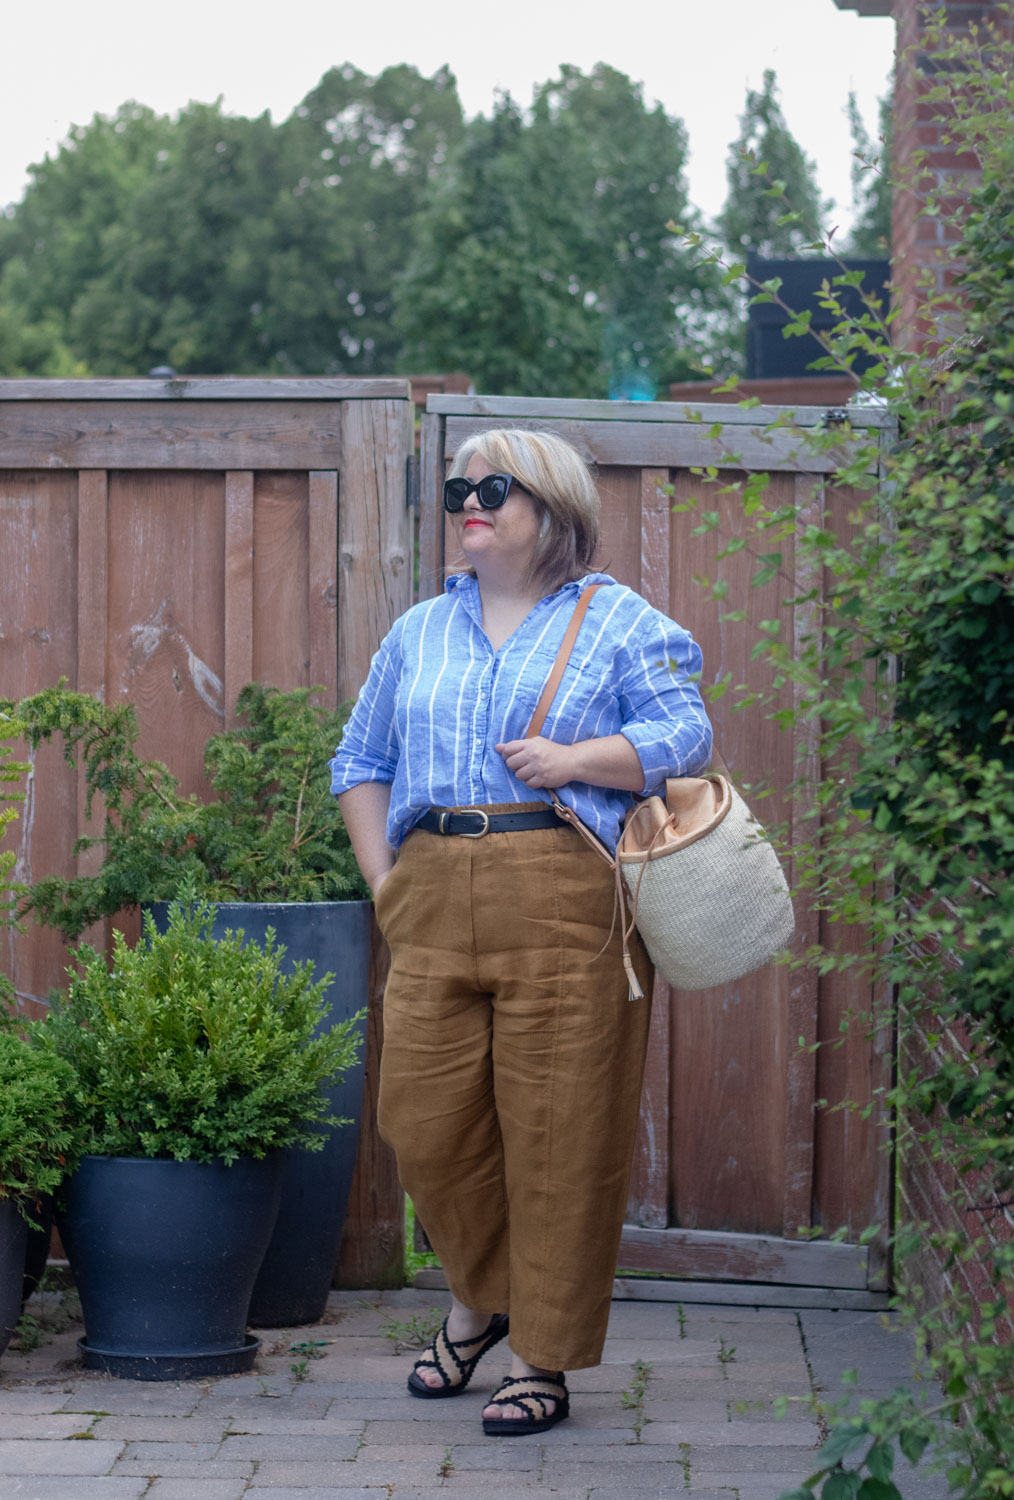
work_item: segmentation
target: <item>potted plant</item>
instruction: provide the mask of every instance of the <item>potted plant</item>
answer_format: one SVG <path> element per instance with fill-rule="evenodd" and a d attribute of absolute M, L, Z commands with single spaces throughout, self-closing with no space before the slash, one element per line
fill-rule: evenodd
<path fill-rule="evenodd" d="M 93 920 L 151 903 L 157 924 L 165 923 L 166 906 L 187 880 L 216 906 L 213 933 L 242 928 L 248 938 L 263 940 L 270 926 L 287 952 L 286 964 L 309 960 L 332 974 L 321 1028 L 361 1012 L 367 993 L 370 953 L 370 904 L 335 801 L 330 795 L 327 763 L 341 734 L 345 714 L 314 705 L 311 688 L 284 693 L 255 683 L 244 687 L 237 702 L 238 728 L 214 735 L 207 743 L 204 762 L 214 795 L 204 801 L 183 795 L 167 767 L 137 755 L 137 718 L 131 705 L 110 706 L 60 685 L 19 704 L 31 746 L 56 735 L 68 759 L 83 763 L 88 816 L 96 796 L 105 804 L 102 833 L 82 839 L 77 848 L 101 845 L 104 860 L 93 874 L 68 878 L 49 876 L 32 885 L 20 908 L 74 940 Z M 321 1127 L 324 1143 L 316 1153 L 290 1150 L 283 1171 L 282 1205 L 252 1302 L 252 1318 L 260 1327 L 315 1322 L 323 1311 L 337 1258 L 357 1149 L 363 1078 L 360 1060 L 328 1094 L 329 1114 L 352 1121 L 348 1128 Z"/>
<path fill-rule="evenodd" d="M 68 1097 L 73 1080 L 72 1070 L 58 1059 L 39 1056 L 16 1031 L 11 982 L 0 973 L 0 1355 L 5 1350 L 18 1320 L 24 1291 L 27 1235 L 48 1207 L 48 1196 L 62 1179 L 74 1149 L 73 1132 L 69 1124 Z M 18 784 L 28 768 L 23 762 L 12 761 L 10 741 L 18 739 L 25 729 L 23 724 L 4 711 L 0 716 L 0 780 L 8 803 L 24 800 Z M 21 888 L 12 880 L 16 857 L 12 850 L 0 851 L 0 927 L 15 925 L 15 907 Z M 0 837 L 18 815 L 14 806 L 0 807 Z M 35 1237 L 41 1246 L 44 1234 L 39 1229 Z"/>
<path fill-rule="evenodd" d="M 27 1232 L 45 1197 L 54 1192 L 75 1160 L 80 1142 L 80 1131 L 75 1127 L 73 1105 L 74 1072 L 61 1058 L 38 1052 L 7 1023 L 0 1031 L 0 1356 L 4 1352 L 17 1324 L 22 1302 Z"/>
<path fill-rule="evenodd" d="M 357 1018 L 320 1031 L 326 981 L 313 982 L 311 964 L 299 963 L 283 974 L 281 950 L 270 933 L 262 945 L 232 931 L 212 937 L 213 913 L 189 880 L 169 909 L 164 932 L 145 914 L 142 939 L 133 947 L 115 933 L 112 963 L 84 944 L 74 954 L 78 970 L 44 1022 L 33 1027 L 33 1039 L 44 1053 L 73 1067 L 84 1155 L 64 1188 L 57 1216 L 81 1299 L 86 1332 L 79 1345 L 86 1365 L 130 1378 L 172 1379 L 223 1374 L 250 1367 L 260 1343 L 245 1331 L 252 1287 L 272 1231 L 281 1191 L 282 1151 L 297 1146 L 312 1152 L 324 1144 L 313 1125 L 332 1124 L 323 1090 L 354 1062 L 358 1043 Z"/>

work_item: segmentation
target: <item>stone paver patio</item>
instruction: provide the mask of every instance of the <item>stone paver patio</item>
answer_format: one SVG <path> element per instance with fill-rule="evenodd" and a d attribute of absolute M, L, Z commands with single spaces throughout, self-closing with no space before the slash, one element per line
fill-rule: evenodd
<path fill-rule="evenodd" d="M 801 1311 L 632 1301 L 615 1302 L 602 1366 L 570 1376 L 573 1416 L 549 1432 L 527 1438 L 484 1438 L 479 1421 L 484 1397 L 507 1368 L 503 1349 L 490 1354 L 461 1398 L 431 1402 L 411 1398 L 404 1387 L 412 1353 L 395 1353 L 395 1327 L 447 1306 L 446 1293 L 413 1289 L 395 1293 L 335 1292 L 321 1327 L 267 1331 L 256 1372 L 207 1383 L 134 1383 L 82 1371 L 75 1358 L 76 1323 L 31 1353 L 8 1352 L 0 1362 L 0 1500 L 286 1500 L 434 1500 L 438 1495 L 513 1500 L 645 1500 L 686 1494 L 696 1500 L 774 1500 L 817 1468 L 821 1429 L 807 1402 L 814 1390 L 838 1397 L 843 1369 L 859 1369 L 858 1395 L 880 1395 L 912 1377 L 910 1342 L 878 1313 Z M 897 1479 L 906 1500 L 941 1500 L 947 1486 L 898 1459 Z M 773 1409 L 778 1396 L 788 1398 L 782 1418 Z"/>

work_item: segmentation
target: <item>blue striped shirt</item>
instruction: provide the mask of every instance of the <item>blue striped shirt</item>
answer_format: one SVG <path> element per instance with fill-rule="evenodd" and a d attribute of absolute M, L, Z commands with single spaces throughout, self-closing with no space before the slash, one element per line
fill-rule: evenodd
<path fill-rule="evenodd" d="M 621 733 L 635 746 L 644 770 L 643 795 L 660 792 L 667 777 L 699 772 L 710 760 L 712 733 L 696 682 L 703 662 L 694 639 L 630 589 L 604 574 L 589 574 L 539 601 L 497 652 L 484 633 L 478 583 L 467 573 L 449 576 L 442 596 L 418 604 L 398 619 L 379 648 L 330 766 L 334 795 L 368 780 L 393 784 L 386 838 L 397 848 L 427 808 L 549 800 L 548 792 L 531 790 L 508 770 L 495 745 L 524 737 L 581 590 L 590 583 L 612 584 L 595 592 L 541 734 L 565 744 Z M 557 792 L 610 849 L 614 849 L 634 793 L 571 781 Z"/>

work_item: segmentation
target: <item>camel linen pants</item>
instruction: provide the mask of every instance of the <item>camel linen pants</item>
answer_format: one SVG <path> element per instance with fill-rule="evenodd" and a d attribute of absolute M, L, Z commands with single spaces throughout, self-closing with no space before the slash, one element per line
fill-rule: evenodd
<path fill-rule="evenodd" d="M 604 953 L 613 913 L 613 878 L 607 866 L 570 827 L 490 834 L 479 838 L 410 833 L 377 899 L 377 919 L 391 947 L 392 965 L 385 993 L 379 1112 L 380 1134 L 396 1151 L 401 1179 L 440 1259 L 455 1297 L 476 1312 L 510 1312 L 510 1348 L 531 1364 L 556 1371 L 597 1365 L 602 1353 L 637 1124 L 651 1000 L 630 1001 L 617 926 Z M 638 941 L 631 951 L 646 997 L 651 997 L 651 964 Z M 487 811 L 520 811 L 517 803 Z"/>

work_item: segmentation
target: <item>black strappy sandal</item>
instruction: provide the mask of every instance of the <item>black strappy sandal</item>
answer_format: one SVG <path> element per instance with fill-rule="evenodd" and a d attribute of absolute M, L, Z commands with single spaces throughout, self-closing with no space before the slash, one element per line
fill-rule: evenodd
<path fill-rule="evenodd" d="M 507 1314 L 498 1314 L 493 1317 L 485 1332 L 466 1340 L 450 1341 L 447 1335 L 447 1317 L 423 1358 L 416 1361 L 416 1366 L 408 1377 L 407 1384 L 411 1395 L 426 1399 L 437 1399 L 457 1396 L 465 1390 L 476 1366 L 483 1355 L 507 1335 L 510 1326 Z M 435 1387 L 430 1386 L 416 1373 L 420 1367 L 435 1368 L 442 1377 L 443 1385 Z M 462 1358 L 457 1351 L 478 1344 L 478 1349 L 469 1358 Z"/>
<path fill-rule="evenodd" d="M 483 1417 L 483 1430 L 486 1435 L 508 1436 L 533 1434 L 547 1430 L 569 1416 L 569 1394 L 562 1371 L 553 1376 L 509 1377 L 504 1379 L 487 1404 L 498 1406 L 517 1405 L 529 1414 L 525 1418 Z M 549 1414 L 546 1400 L 556 1401 L 555 1409 Z"/>

